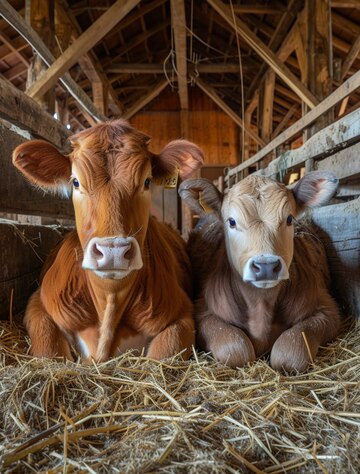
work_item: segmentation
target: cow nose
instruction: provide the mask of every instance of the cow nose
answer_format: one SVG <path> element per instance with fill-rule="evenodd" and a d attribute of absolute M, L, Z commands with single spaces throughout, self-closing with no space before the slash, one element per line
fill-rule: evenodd
<path fill-rule="evenodd" d="M 264 257 L 262 256 L 257 258 L 252 259 L 250 266 L 250 270 L 253 274 L 255 281 L 272 280 L 277 280 L 282 269 L 282 263 L 280 259 L 275 257 Z"/>
<path fill-rule="evenodd" d="M 103 271 L 118 270 L 128 270 L 131 259 L 132 261 L 134 251 L 132 242 L 123 238 L 94 238 L 89 243 L 86 254 L 87 258 L 87 268 Z"/>

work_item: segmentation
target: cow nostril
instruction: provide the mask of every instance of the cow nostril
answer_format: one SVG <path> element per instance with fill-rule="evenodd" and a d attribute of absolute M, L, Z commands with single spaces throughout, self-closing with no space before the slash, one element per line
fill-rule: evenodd
<path fill-rule="evenodd" d="M 130 260 L 134 258 L 135 254 L 134 248 L 131 244 L 130 247 L 124 254 L 124 258 L 128 260 Z"/>
<path fill-rule="evenodd" d="M 99 244 L 95 244 L 93 247 L 93 253 L 95 257 L 103 257 L 104 255 L 99 246 L 97 245 Z"/>
<path fill-rule="evenodd" d="M 261 269 L 262 268 L 253 261 L 251 264 L 251 268 L 254 272 L 256 274 L 260 273 Z"/>
<path fill-rule="evenodd" d="M 279 259 L 276 263 L 275 261 L 276 264 L 273 269 L 274 274 L 275 273 L 279 273 L 280 272 L 282 267 L 281 262 Z"/>

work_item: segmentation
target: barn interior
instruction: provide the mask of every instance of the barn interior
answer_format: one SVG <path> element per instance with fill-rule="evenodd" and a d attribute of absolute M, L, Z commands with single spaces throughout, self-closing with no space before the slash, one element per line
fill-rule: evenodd
<path fill-rule="evenodd" d="M 70 151 L 68 137 L 97 123 L 121 117 L 152 138 L 150 148 L 157 153 L 170 141 L 181 137 L 193 141 L 203 149 L 206 161 L 197 175 L 214 181 L 222 193 L 251 173 L 269 176 L 290 186 L 311 170 L 332 170 L 340 179 L 339 191 L 329 206 L 312 211 L 306 216 L 318 226 L 321 239 L 325 242 L 333 281 L 333 290 L 345 315 L 357 319 L 360 314 L 360 159 L 360 0 L 0 0 L 0 291 L 0 350 L 4 379 L 1 392 L 7 400 L 2 416 L 0 459 L 6 472 L 117 472 L 109 460 L 112 456 L 122 472 L 357 472 L 360 450 L 353 442 L 358 434 L 360 365 L 358 327 L 347 321 L 343 338 L 326 350 L 305 378 L 280 377 L 263 362 L 235 372 L 197 355 L 189 366 L 177 358 L 166 366 L 128 355 L 102 367 L 31 360 L 24 331 L 13 325 L 38 283 L 43 261 L 69 227 L 75 225 L 71 201 L 35 190 L 14 168 L 10 159 L 15 146 L 35 137 L 48 140 L 65 153 Z M 152 214 L 178 229 L 186 239 L 198 217 L 181 203 L 176 190 L 153 186 Z M 92 385 L 105 396 L 102 408 L 90 402 Z M 90 431 L 77 437 L 74 426 L 82 418 Z M 76 393 L 83 392 L 80 418 L 76 418 Z M 122 426 L 116 425 L 111 413 L 121 411 Z M 124 437 L 124 447 L 119 449 L 125 465 L 114 453 Z M 82 382 L 63 389 L 75 375 Z M 127 386 L 131 375 L 136 382 L 131 392 Z M 146 418 L 145 411 L 156 406 L 156 413 Z M 317 440 L 308 436 L 319 427 Z M 35 377 L 27 377 L 28 365 Z M 169 386 L 163 371 L 173 381 Z"/>

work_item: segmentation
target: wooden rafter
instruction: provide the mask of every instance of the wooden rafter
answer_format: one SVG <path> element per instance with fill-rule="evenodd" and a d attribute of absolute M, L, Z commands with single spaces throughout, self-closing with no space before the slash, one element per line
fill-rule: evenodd
<path fill-rule="evenodd" d="M 286 35 L 284 39 L 283 34 L 287 30 L 287 26 L 295 16 L 300 7 L 300 4 L 298 0 L 291 0 L 289 4 L 286 12 L 284 12 L 269 42 L 268 46 L 271 50 L 275 51 L 280 60 L 285 63 L 295 46 L 294 41 L 294 29 L 299 19 L 295 24 L 290 31 Z M 266 71 L 269 65 L 265 63 L 260 68 L 255 78 L 248 89 L 247 96 L 250 99 L 256 91 L 261 85 L 266 75 Z M 279 40 L 282 33 L 282 41 Z"/>
<path fill-rule="evenodd" d="M 109 105 L 114 113 L 118 114 L 122 112 L 123 107 L 109 81 L 100 63 L 91 53 L 88 53 L 79 58 L 79 65 L 91 82 L 103 83 L 103 86 L 108 92 Z M 61 16 L 68 20 L 73 27 L 71 34 L 72 39 L 75 40 L 83 33 L 80 26 L 68 5 L 67 0 L 58 0 L 56 3 L 56 12 Z"/>
<path fill-rule="evenodd" d="M 164 74 L 164 64 L 132 63 L 117 63 L 109 66 L 106 70 L 107 73 L 130 74 Z M 192 64 L 188 65 L 189 73 L 197 71 L 200 74 L 214 74 L 235 73 L 239 73 L 239 63 L 200 63 L 196 65 Z M 171 73 L 171 68 L 167 67 L 166 71 Z M 246 64 L 245 69 L 246 71 Z"/>
<path fill-rule="evenodd" d="M 49 68 L 28 91 L 28 95 L 33 98 L 42 96 L 48 89 L 54 85 L 57 81 L 70 67 L 76 63 L 79 58 L 86 53 L 99 41 L 134 7 L 138 4 L 140 0 L 117 0 L 106 12 L 83 33 Z"/>
<path fill-rule="evenodd" d="M 116 50 L 117 55 L 108 60 L 103 62 L 105 69 L 113 63 L 117 63 L 121 58 L 131 50 L 136 47 L 143 43 L 152 36 L 160 32 L 170 24 L 170 20 L 166 20 L 145 32 L 138 35 L 132 40 L 127 42 L 121 47 Z"/>
<path fill-rule="evenodd" d="M 258 15 L 267 14 L 280 14 L 285 11 L 285 7 L 276 3 L 277 2 L 272 2 L 270 3 L 276 4 L 272 6 L 271 4 L 267 5 L 250 5 L 252 4 L 247 5 L 241 4 L 243 5 L 234 5 L 234 11 L 238 14 L 260 14 Z"/>
<path fill-rule="evenodd" d="M 315 121 L 323 114 L 329 110 L 347 96 L 360 87 L 360 71 L 358 71 L 336 90 L 325 99 L 317 106 L 311 110 L 303 117 L 279 135 L 258 152 L 258 153 L 249 159 L 247 163 L 241 164 L 230 170 L 229 177 L 258 162 L 268 154 L 284 143 L 310 125 Z"/>
<path fill-rule="evenodd" d="M 186 36 L 186 21 L 184 0 L 170 0 L 171 10 L 171 15 L 172 27 L 174 35 L 175 50 L 176 66 L 176 70 L 178 79 L 178 83 L 180 103 L 180 108 L 183 110 L 187 110 L 189 105 L 188 100 L 187 73 L 187 59 Z"/>
<path fill-rule="evenodd" d="M 220 0 L 207 0 L 210 5 L 230 24 L 234 26 L 239 34 L 257 53 L 275 72 L 310 108 L 314 108 L 318 101 L 314 96 L 301 82 L 279 59 L 247 26 L 245 23 L 238 18 L 235 19 L 235 26 L 233 23 L 232 15 L 229 7 Z"/>
<path fill-rule="evenodd" d="M 30 62 L 28 58 L 21 53 L 14 45 L 12 39 L 9 38 L 4 32 L 0 32 L 0 38 L 3 43 L 13 52 L 26 67 L 29 67 Z"/>
<path fill-rule="evenodd" d="M 152 87 L 149 93 L 143 96 L 128 109 L 122 116 L 124 119 L 129 119 L 149 103 L 156 97 L 167 87 L 168 83 L 166 80 L 161 80 L 156 86 Z"/>
<path fill-rule="evenodd" d="M 360 0 L 331 0 L 331 7 L 334 8 L 355 8 L 360 9 Z"/>
<path fill-rule="evenodd" d="M 265 146 L 266 143 L 256 134 L 249 128 L 245 124 L 243 120 L 222 100 L 215 90 L 198 78 L 193 76 L 193 79 L 199 88 L 215 102 L 240 128 L 244 129 L 247 134 L 257 143 L 261 146 Z"/>
<path fill-rule="evenodd" d="M 44 62 L 48 65 L 51 65 L 55 60 L 55 58 L 35 31 L 29 27 L 22 16 L 7 2 L 0 2 L 0 13 L 6 20 L 31 46 L 39 55 Z M 71 77 L 68 72 L 61 80 L 61 81 L 66 89 L 77 101 L 82 108 L 98 121 L 106 120 L 106 117 L 99 113 L 96 109 L 94 105 L 86 94 Z"/>

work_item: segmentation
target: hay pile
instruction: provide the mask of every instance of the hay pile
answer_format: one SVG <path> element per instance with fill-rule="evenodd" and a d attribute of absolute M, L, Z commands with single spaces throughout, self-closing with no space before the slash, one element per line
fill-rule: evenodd
<path fill-rule="evenodd" d="M 191 362 L 184 362 L 178 357 L 162 363 L 127 354 L 103 364 L 87 366 L 70 362 L 34 359 L 27 355 L 28 341 L 19 325 L 2 322 L 0 326 L 0 386 L 1 402 L 0 425 L 0 471 L 22 473 L 40 472 L 129 473 L 226 473 L 252 472 L 259 473 L 305 472 L 356 473 L 360 471 L 360 324 L 347 323 L 346 333 L 332 345 L 322 350 L 315 363 L 305 375 L 283 376 L 272 370 L 264 360 L 244 369 L 232 370 L 214 362 L 207 356 L 195 354 Z"/>

